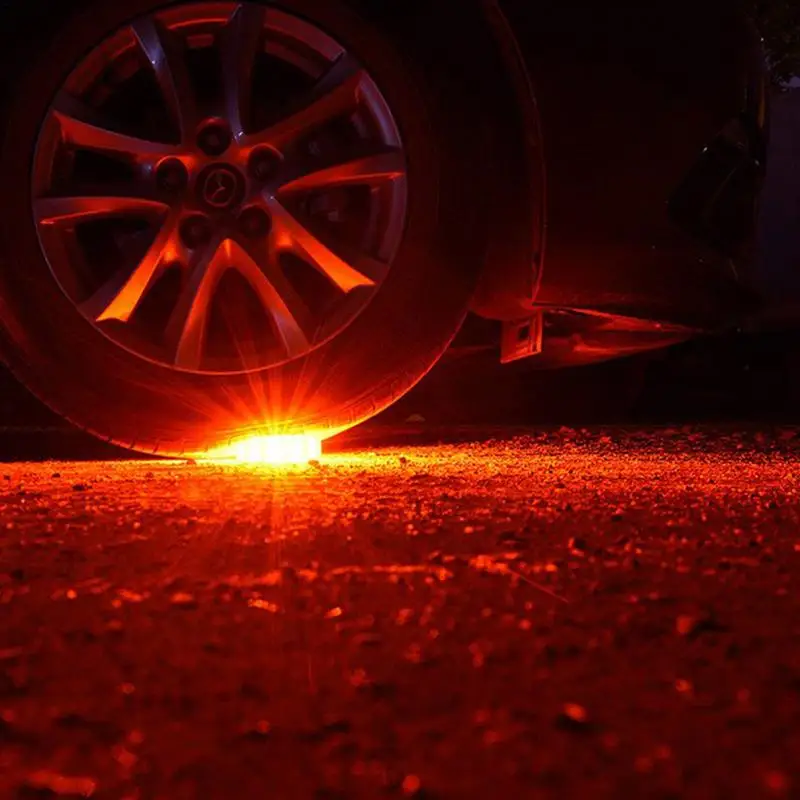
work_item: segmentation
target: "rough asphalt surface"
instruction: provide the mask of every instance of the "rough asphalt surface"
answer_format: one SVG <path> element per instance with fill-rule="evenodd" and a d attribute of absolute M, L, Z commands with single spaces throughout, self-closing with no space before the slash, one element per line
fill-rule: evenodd
<path fill-rule="evenodd" d="M 800 797 L 800 435 L 791 430 L 738 434 L 682 430 L 643 432 L 562 431 L 496 441 L 338 454 L 306 468 L 284 469 L 161 463 L 16 464 L 0 466 L 0 798 L 42 797 L 255 799 L 423 797 L 434 798 L 727 798 Z"/>

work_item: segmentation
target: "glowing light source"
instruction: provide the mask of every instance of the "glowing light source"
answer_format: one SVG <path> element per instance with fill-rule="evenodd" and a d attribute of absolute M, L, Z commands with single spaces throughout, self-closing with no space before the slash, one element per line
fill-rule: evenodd
<path fill-rule="evenodd" d="M 229 457 L 241 463 L 278 465 L 285 464 L 303 464 L 321 457 L 322 451 L 322 444 L 319 438 L 308 435 L 265 435 L 249 437 L 232 443 L 229 449 Z"/>

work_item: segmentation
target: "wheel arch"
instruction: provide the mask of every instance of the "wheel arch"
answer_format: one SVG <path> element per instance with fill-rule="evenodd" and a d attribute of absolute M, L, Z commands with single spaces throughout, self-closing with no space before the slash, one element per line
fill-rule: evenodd
<path fill-rule="evenodd" d="M 546 249 L 547 179 L 546 164 L 546 143 L 532 74 L 527 66 L 525 55 L 500 0 L 480 0 L 481 11 L 487 24 L 487 29 L 502 65 L 502 72 L 497 78 L 503 84 L 506 126 L 503 131 L 502 158 L 510 178 L 497 187 L 498 195 L 484 271 L 473 302 L 472 311 L 485 318 L 499 320 L 517 320 L 528 314 L 536 297 L 543 272 Z"/>
<path fill-rule="evenodd" d="M 486 319 L 507 320 L 525 317 L 537 292 L 544 255 L 546 192 L 544 142 L 534 88 L 520 44 L 499 0 L 392 0 L 355 0 L 379 14 L 388 13 L 389 8 L 403 7 L 408 18 L 416 17 L 420 47 L 439 59 L 451 81 L 457 75 L 471 93 L 472 114 L 461 124 L 481 127 L 485 152 L 460 152 L 464 169 L 478 171 L 486 198 L 483 221 L 486 243 L 483 269 L 470 310 Z"/>

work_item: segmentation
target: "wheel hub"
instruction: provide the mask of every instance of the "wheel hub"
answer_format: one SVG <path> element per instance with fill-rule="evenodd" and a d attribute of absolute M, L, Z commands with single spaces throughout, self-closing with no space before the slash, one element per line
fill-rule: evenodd
<path fill-rule="evenodd" d="M 259 2 L 178 4 L 123 26 L 76 67 L 54 102 L 37 146 L 34 168 L 34 213 L 44 254 L 63 292 L 101 333 L 137 355 L 177 370 L 236 374 L 302 358 L 341 332 L 368 304 L 385 279 L 399 247 L 406 218 L 406 164 L 398 128 L 378 87 L 358 60 L 317 26 Z M 230 271 L 238 273 L 238 290 L 226 288 Z"/>

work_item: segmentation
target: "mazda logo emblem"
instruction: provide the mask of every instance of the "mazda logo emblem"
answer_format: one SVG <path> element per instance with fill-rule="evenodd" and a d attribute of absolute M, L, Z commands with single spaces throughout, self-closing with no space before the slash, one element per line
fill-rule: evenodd
<path fill-rule="evenodd" d="M 209 171 L 205 177 L 201 190 L 203 202 L 216 209 L 227 209 L 235 203 L 238 195 L 240 182 L 238 176 L 231 170 L 225 167 L 218 167 Z"/>

